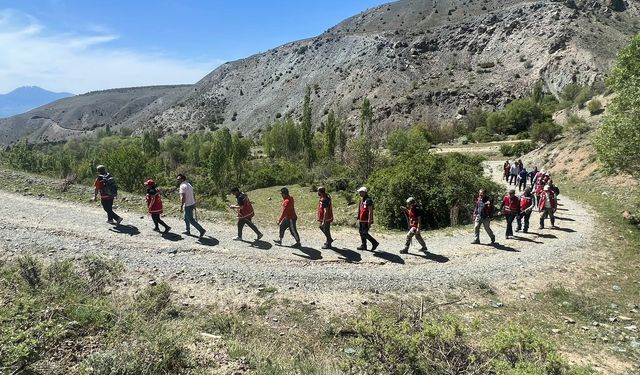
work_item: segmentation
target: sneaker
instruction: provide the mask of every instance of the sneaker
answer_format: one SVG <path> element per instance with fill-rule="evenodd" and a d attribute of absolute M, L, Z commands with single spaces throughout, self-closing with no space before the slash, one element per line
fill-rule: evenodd
<path fill-rule="evenodd" d="M 276 244 L 279 245 L 280 245 L 282 244 L 282 240 L 276 239 L 272 241 Z"/>
<path fill-rule="evenodd" d="M 164 231 L 165 234 L 169 233 L 169 232 L 171 229 L 171 227 L 167 226 Z"/>
<path fill-rule="evenodd" d="M 202 239 L 203 238 L 205 233 L 206 233 L 206 230 L 203 229 L 200 233 L 199 235 L 199 239 Z"/>
<path fill-rule="evenodd" d="M 263 236 L 263 234 L 262 233 L 258 233 L 257 235 L 257 239 L 255 240 L 260 240 Z"/>
<path fill-rule="evenodd" d="M 479 240 L 475 240 L 470 243 L 472 244 L 480 244 L 480 241 Z"/>
<path fill-rule="evenodd" d="M 491 244 L 494 244 L 495 242 L 495 237 L 492 237 L 491 240 Z"/>
<path fill-rule="evenodd" d="M 157 227 L 153 228 L 153 231 L 159 232 L 161 230 Z"/>
<path fill-rule="evenodd" d="M 360 245 L 362 246 L 358 246 L 357 249 L 358 250 L 367 250 L 367 249 L 366 245 Z"/>
<path fill-rule="evenodd" d="M 519 232 L 522 230 L 518 228 L 518 229 L 515 230 L 515 232 Z"/>
<path fill-rule="evenodd" d="M 327 243 L 324 243 L 321 248 L 322 249 L 331 249 L 331 244 Z"/>
<path fill-rule="evenodd" d="M 410 248 L 407 247 L 403 248 L 401 251 L 400 249 L 400 254 L 407 254 L 409 249 Z"/>
<path fill-rule="evenodd" d="M 110 219 L 109 218 L 106 222 L 109 224 L 115 224 L 116 222 L 114 220 Z"/>
<path fill-rule="evenodd" d="M 428 254 L 428 249 L 425 245 L 425 247 L 423 247 L 419 250 L 425 254 Z"/>
<path fill-rule="evenodd" d="M 373 243 L 371 250 L 371 251 L 375 251 L 379 245 L 379 242 L 374 242 L 376 243 Z"/>
<path fill-rule="evenodd" d="M 242 237 L 238 236 L 234 237 L 233 236 L 232 240 L 237 241 L 242 241 Z"/>
<path fill-rule="evenodd" d="M 296 243 L 291 246 L 291 247 L 295 248 L 299 248 L 301 247 L 301 243 L 299 242 Z"/>
<path fill-rule="evenodd" d="M 117 219 L 116 222 L 118 225 L 123 221 L 123 217 L 122 219 L 121 217 Z"/>
<path fill-rule="evenodd" d="M 528 233 L 528 230 L 526 229 L 522 231 L 524 232 L 522 233 Z"/>

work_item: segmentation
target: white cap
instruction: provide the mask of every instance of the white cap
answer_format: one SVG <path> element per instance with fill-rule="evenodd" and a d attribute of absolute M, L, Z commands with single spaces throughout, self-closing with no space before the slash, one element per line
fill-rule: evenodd
<path fill-rule="evenodd" d="M 410 203 L 415 202 L 415 198 L 411 197 L 409 197 L 408 199 L 407 197 L 406 203 Z"/>
<path fill-rule="evenodd" d="M 550 190 L 550 186 L 549 185 L 545 185 L 543 189 L 545 191 L 546 191 Z"/>
<path fill-rule="evenodd" d="M 367 188 L 363 186 L 364 187 L 359 187 L 361 188 L 357 189 L 357 192 L 366 192 L 364 193 L 368 192 Z"/>

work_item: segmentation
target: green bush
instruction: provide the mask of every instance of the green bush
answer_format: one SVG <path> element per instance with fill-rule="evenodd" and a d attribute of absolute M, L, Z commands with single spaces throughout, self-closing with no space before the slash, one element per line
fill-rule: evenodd
<path fill-rule="evenodd" d="M 597 114 L 601 112 L 603 107 L 601 101 L 597 99 L 592 99 L 592 100 L 588 102 L 587 107 L 591 115 L 593 115 Z"/>
<path fill-rule="evenodd" d="M 405 204 L 406 197 L 415 197 L 422 206 L 428 216 L 425 225 L 428 228 L 438 228 L 469 221 L 474 204 L 474 199 L 479 189 L 484 188 L 491 193 L 502 192 L 496 183 L 483 176 L 482 157 L 457 154 L 431 154 L 427 150 L 403 157 L 394 165 L 378 171 L 366 182 L 376 205 L 376 221 L 390 228 L 406 228 L 404 217 L 398 207 Z"/>
<path fill-rule="evenodd" d="M 514 156 L 519 157 L 524 155 L 536 149 L 537 146 L 532 142 L 523 142 L 517 143 L 512 145 L 506 144 L 500 146 L 500 151 L 502 155 L 507 157 Z"/>
<path fill-rule="evenodd" d="M 251 190 L 279 185 L 286 185 L 305 180 L 307 173 L 306 169 L 302 164 L 282 159 L 267 159 L 265 160 L 253 160 L 248 169 L 246 179 L 246 189 Z"/>
<path fill-rule="evenodd" d="M 552 142 L 556 137 L 562 133 L 562 127 L 556 124 L 552 121 L 545 121 L 545 122 L 534 124 L 531 129 L 531 135 L 533 140 L 548 143 Z"/>

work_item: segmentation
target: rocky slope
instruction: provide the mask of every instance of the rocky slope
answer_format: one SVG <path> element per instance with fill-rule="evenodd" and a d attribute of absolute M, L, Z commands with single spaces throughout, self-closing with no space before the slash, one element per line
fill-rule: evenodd
<path fill-rule="evenodd" d="M 313 120 L 318 127 L 330 109 L 336 109 L 356 128 L 360 103 L 365 96 L 371 100 L 380 133 L 419 122 L 437 123 L 451 119 L 477 107 L 488 109 L 500 108 L 513 99 L 528 93 L 536 81 L 543 80 L 550 92 L 557 93 L 566 85 L 573 82 L 588 84 L 605 77 L 619 48 L 625 45 L 639 29 L 640 8 L 636 3 L 613 0 L 504 1 L 496 0 L 403 0 L 374 8 L 348 19 L 314 38 L 293 42 L 247 58 L 222 65 L 189 89 L 169 92 L 162 99 L 145 101 L 151 106 L 135 112 L 136 116 L 111 121 L 114 126 L 136 128 L 156 127 L 173 132 L 188 132 L 207 126 L 224 126 L 250 135 L 269 123 L 288 115 L 300 116 L 305 86 L 313 89 Z M 15 140 L 15 123 L 0 122 L 0 144 Z M 101 126 L 103 122 L 83 121 L 82 129 Z M 38 127 L 33 126 L 20 135 L 34 131 Z M 44 140 L 44 136 L 35 134 L 31 138 Z M 79 115 L 74 120 L 77 128 Z"/>

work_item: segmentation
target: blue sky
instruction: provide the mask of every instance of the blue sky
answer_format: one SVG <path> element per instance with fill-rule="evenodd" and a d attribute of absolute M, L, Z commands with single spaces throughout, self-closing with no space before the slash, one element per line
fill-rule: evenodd
<path fill-rule="evenodd" d="M 212 0 L 98 1 L 62 0 L 0 1 L 0 48 L 4 56 L 0 60 L 0 93 L 5 93 L 19 86 L 37 85 L 50 90 L 78 93 L 108 88 L 160 84 L 193 83 L 208 73 L 221 63 L 264 51 L 290 41 L 315 36 L 344 19 L 374 6 L 389 2 L 382 0 L 332 0 L 230 1 Z"/>

